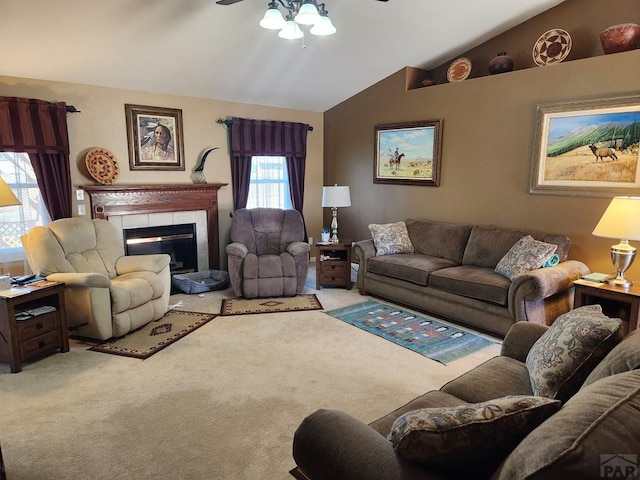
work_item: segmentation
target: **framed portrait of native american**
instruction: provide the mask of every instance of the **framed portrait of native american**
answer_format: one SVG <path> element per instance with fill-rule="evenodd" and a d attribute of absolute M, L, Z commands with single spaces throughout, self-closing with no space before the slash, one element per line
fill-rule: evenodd
<path fill-rule="evenodd" d="M 539 194 L 610 197 L 618 195 L 640 195 L 639 143 L 640 139 L 640 95 L 632 95 L 538 105 L 534 149 L 531 168 L 530 193 Z"/>
<path fill-rule="evenodd" d="M 375 126 L 375 152 L 373 182 L 380 183 L 431 186 L 439 186 L 441 160 L 443 120 L 430 120 L 407 123 L 380 125 Z"/>
<path fill-rule="evenodd" d="M 182 110 L 176 109 L 148 106 L 125 104 L 125 110 L 130 166 L 130 170 L 185 170 L 182 121 Z"/>

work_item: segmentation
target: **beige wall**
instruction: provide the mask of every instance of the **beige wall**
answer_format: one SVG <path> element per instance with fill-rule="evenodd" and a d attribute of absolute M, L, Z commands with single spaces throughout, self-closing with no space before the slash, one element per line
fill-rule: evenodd
<path fill-rule="evenodd" d="M 593 237 L 591 233 L 610 200 L 606 198 L 529 195 L 531 161 L 534 148 L 534 136 L 537 104 L 639 92 L 640 50 L 604 56 L 600 48 L 598 56 L 564 62 L 556 65 L 527 68 L 500 75 L 468 79 L 462 82 L 406 91 L 407 72 L 401 70 L 325 113 L 325 184 L 345 184 L 351 187 L 352 207 L 339 210 L 341 237 L 356 239 L 369 237 L 367 224 L 397 221 L 411 216 L 444 221 L 478 223 L 568 234 L 572 241 L 571 257 L 586 262 L 593 271 L 609 272 L 612 268 L 609 255 L 610 240 Z M 374 125 L 431 119 L 444 119 L 441 182 L 439 187 L 373 184 Z M 572 25 L 568 31 L 579 39 L 588 39 L 591 50 L 597 50 L 598 34 L 604 27 L 621 21 L 616 15 L 616 6 L 634 13 L 625 21 L 640 23 L 640 11 L 635 0 L 567 0 L 563 4 L 523 25 L 527 41 L 517 40 L 517 28 L 503 38 L 513 38 L 513 49 L 491 42 L 489 52 L 496 52 L 498 46 L 518 58 L 525 54 L 517 49 L 526 47 L 528 56 L 537 37 L 547 29 Z M 590 23 L 591 11 L 599 14 L 605 4 L 611 15 Z M 640 258 L 628 273 L 631 279 L 640 279 Z M 470 58 L 481 58 L 480 47 L 469 54 Z M 484 52 L 487 62 L 492 57 Z"/>
<path fill-rule="evenodd" d="M 66 83 L 31 80 L 20 78 L 0 77 L 0 95 L 40 99 L 50 101 L 64 101 L 82 111 L 68 115 L 72 183 L 74 187 L 95 184 L 84 165 L 86 152 L 93 147 L 104 147 L 114 154 L 120 166 L 120 174 L 116 184 L 190 183 L 191 168 L 206 149 L 219 146 L 220 150 L 209 155 L 203 172 L 209 183 L 230 183 L 219 191 L 219 224 L 220 228 L 221 262 L 226 268 L 226 256 L 222 253 L 227 240 L 231 220 L 229 215 L 233 208 L 232 201 L 230 166 L 226 127 L 216 123 L 217 119 L 229 116 L 308 123 L 315 128 L 308 136 L 308 149 L 305 188 L 305 201 L 304 214 L 309 234 L 316 237 L 322 226 L 322 210 L 320 206 L 322 191 L 323 135 L 322 113 L 232 103 L 188 97 L 155 94 L 137 91 L 121 90 Z M 126 103 L 182 109 L 185 158 L 185 171 L 130 171 L 129 164 L 124 107 Z M 77 202 L 74 195 L 74 212 L 77 212 Z M 89 209 L 88 199 L 83 202 Z"/>

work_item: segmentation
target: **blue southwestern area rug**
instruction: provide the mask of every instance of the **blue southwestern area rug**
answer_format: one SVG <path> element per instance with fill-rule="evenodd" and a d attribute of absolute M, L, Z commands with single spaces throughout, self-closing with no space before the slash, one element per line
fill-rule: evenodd
<path fill-rule="evenodd" d="M 480 350 L 496 343 L 474 334 L 437 321 L 429 317 L 423 317 L 411 312 L 405 311 L 397 307 L 383 304 L 373 301 L 369 301 L 351 306 L 324 312 L 333 317 L 391 341 L 406 348 L 410 349 L 428 358 L 445 364 Z"/>

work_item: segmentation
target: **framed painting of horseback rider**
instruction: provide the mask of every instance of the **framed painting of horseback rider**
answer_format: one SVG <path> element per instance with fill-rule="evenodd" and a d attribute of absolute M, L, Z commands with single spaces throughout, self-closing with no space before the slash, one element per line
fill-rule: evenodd
<path fill-rule="evenodd" d="M 439 186 L 441 160 L 443 119 L 394 124 L 380 125 L 375 126 L 375 151 L 373 183 L 381 183 L 430 186 Z"/>
<path fill-rule="evenodd" d="M 609 197 L 619 195 L 640 195 L 640 95 L 632 95 L 595 99 L 578 100 L 569 102 L 539 105 L 537 111 L 536 137 L 531 169 L 530 193 L 560 195 Z"/>

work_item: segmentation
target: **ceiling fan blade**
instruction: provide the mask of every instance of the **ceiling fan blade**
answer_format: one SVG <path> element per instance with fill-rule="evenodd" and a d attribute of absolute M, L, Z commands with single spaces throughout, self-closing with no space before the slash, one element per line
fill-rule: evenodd
<path fill-rule="evenodd" d="M 243 0 L 218 0 L 216 3 L 220 5 L 231 5 L 239 2 Z"/>

